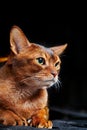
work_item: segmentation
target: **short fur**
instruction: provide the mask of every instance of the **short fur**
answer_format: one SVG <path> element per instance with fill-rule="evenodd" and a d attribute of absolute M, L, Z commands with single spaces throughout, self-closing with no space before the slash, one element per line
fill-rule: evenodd
<path fill-rule="evenodd" d="M 17 26 L 13 26 L 10 32 L 10 39 L 11 53 L 8 58 L 8 59 L 4 65 L 0 68 L 0 122 L 4 125 L 26 125 L 34 126 L 40 128 L 52 128 L 52 123 L 49 119 L 48 99 L 47 88 L 48 88 L 55 84 L 58 80 L 58 76 L 59 74 L 61 61 L 59 56 L 62 54 L 65 49 L 67 45 L 67 44 L 50 48 L 47 48 L 43 46 L 39 45 L 35 43 L 30 43 L 29 41 L 21 29 Z"/>

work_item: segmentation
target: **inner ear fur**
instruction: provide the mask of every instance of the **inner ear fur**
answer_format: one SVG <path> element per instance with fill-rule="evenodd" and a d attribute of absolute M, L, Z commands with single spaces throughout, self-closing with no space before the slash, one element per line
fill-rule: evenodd
<path fill-rule="evenodd" d="M 31 44 L 23 32 L 19 27 L 14 25 L 11 29 L 10 34 L 10 43 L 11 49 L 14 54 L 16 54 L 20 53 L 26 49 L 26 47 L 30 46 Z"/>
<path fill-rule="evenodd" d="M 56 46 L 49 48 L 52 50 L 58 55 L 61 55 L 65 50 L 66 49 L 68 44 L 66 43 L 63 45 Z"/>

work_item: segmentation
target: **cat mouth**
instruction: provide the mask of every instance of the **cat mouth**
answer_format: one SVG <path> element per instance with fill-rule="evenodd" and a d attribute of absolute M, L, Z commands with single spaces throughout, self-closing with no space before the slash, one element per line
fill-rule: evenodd
<path fill-rule="evenodd" d="M 46 79 L 45 82 L 51 82 L 56 83 L 58 79 L 58 77 L 57 77 L 50 79 Z"/>
<path fill-rule="evenodd" d="M 50 79 L 52 80 L 45 80 L 44 85 L 42 86 L 43 90 L 45 88 L 49 88 L 54 85 L 57 81 L 54 79 Z"/>
<path fill-rule="evenodd" d="M 56 82 L 55 79 L 50 79 L 52 80 L 45 80 L 45 82 L 50 82 L 48 83 L 52 82 L 55 83 Z"/>
<path fill-rule="evenodd" d="M 40 85 L 43 87 L 48 88 L 53 85 L 58 81 L 58 80 L 57 76 L 56 78 L 46 79 L 38 79 L 38 82 L 40 82 Z"/>

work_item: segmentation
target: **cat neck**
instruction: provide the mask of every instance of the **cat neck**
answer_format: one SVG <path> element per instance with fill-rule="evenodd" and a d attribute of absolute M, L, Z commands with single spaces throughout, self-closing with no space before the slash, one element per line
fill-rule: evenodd
<path fill-rule="evenodd" d="M 25 99 L 28 98 L 33 100 L 33 99 L 37 100 L 35 99 L 39 96 L 41 97 L 44 96 L 42 97 L 46 96 L 47 98 L 47 89 L 37 89 L 37 87 L 35 86 L 31 86 L 31 84 L 21 83 L 22 82 L 17 82 L 16 85 L 16 91 L 17 89 L 20 93 L 20 96 L 22 93 L 22 97 Z"/>
<path fill-rule="evenodd" d="M 22 104 L 23 103 L 27 102 L 25 103 L 30 102 L 33 106 L 35 103 L 35 106 L 38 106 L 37 102 L 38 104 L 39 102 L 39 106 L 41 103 L 41 106 L 45 104 L 47 104 L 48 98 L 48 94 L 46 89 L 38 89 L 37 91 L 31 92 L 29 88 L 25 89 L 22 89 L 18 88 L 17 90 L 16 88 L 17 98 L 16 98 L 17 102 L 20 102 L 20 100 Z M 14 95 L 16 96 L 16 94 Z"/>

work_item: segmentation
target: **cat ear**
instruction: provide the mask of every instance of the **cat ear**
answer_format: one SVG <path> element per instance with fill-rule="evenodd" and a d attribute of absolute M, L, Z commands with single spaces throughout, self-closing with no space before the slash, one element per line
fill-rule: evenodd
<path fill-rule="evenodd" d="M 27 47 L 31 45 L 27 38 L 21 29 L 17 26 L 13 26 L 10 32 L 10 41 L 11 49 L 14 54 L 17 54 L 23 52 Z"/>
<path fill-rule="evenodd" d="M 61 55 L 63 53 L 67 46 L 67 42 L 66 44 L 53 47 L 49 48 L 52 50 L 58 55 Z"/>

